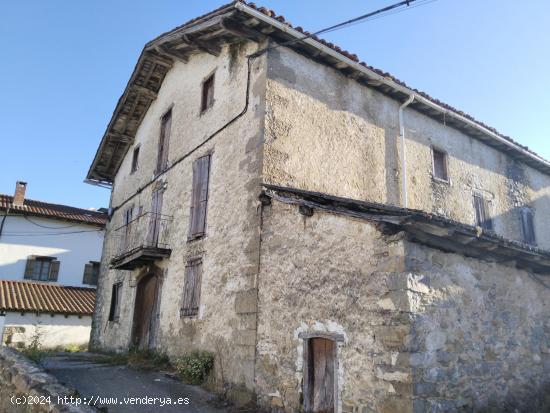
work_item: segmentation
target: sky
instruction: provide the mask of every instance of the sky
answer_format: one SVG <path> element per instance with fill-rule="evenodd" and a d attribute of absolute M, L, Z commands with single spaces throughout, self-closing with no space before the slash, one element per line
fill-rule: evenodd
<path fill-rule="evenodd" d="M 27 198 L 88 208 L 108 206 L 110 190 L 83 183 L 85 176 L 117 102 L 124 89 L 144 44 L 156 36 L 227 2 L 211 0 L 92 0 L 21 0 L 2 3 L 0 15 L 0 46 L 2 53 L 0 68 L 0 193 L 12 194 L 17 180 L 28 181 Z M 359 56 L 370 65 L 388 72 L 402 81 L 471 115 L 550 160 L 550 2 L 543 0 L 516 1 L 508 0 L 435 0 L 424 5 L 327 34 L 322 37 Z M 384 0 L 257 0 L 257 4 L 273 9 L 295 25 L 312 32 L 397 2 Z"/>

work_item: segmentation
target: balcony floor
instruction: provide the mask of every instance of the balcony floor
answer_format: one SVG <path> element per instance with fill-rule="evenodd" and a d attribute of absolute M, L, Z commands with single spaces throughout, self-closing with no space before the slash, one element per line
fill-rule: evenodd
<path fill-rule="evenodd" d="M 142 246 L 117 256 L 111 260 L 111 267 L 115 269 L 132 270 L 138 267 L 147 265 L 156 260 L 169 257 L 172 249 L 146 246 Z"/>

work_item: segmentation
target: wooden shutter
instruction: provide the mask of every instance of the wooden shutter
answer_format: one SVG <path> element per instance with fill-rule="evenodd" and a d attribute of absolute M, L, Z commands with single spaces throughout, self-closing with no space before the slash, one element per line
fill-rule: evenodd
<path fill-rule="evenodd" d="M 536 240 L 534 231 L 533 212 L 529 209 L 524 207 L 521 211 L 521 217 L 523 237 L 525 242 L 529 244 L 534 244 Z"/>
<path fill-rule="evenodd" d="M 58 279 L 59 270 L 60 266 L 60 261 L 56 260 L 52 260 L 50 266 L 50 270 L 49 274 L 48 281 L 57 281 Z"/>
<path fill-rule="evenodd" d="M 122 283 L 121 282 L 113 284 L 112 288 L 111 303 L 109 313 L 109 321 L 114 321 L 118 320 L 119 316 L 120 308 L 120 299 Z"/>
<path fill-rule="evenodd" d="M 474 204 L 476 216 L 476 225 L 477 225 L 487 230 L 492 230 L 493 226 L 492 221 L 488 214 L 489 207 L 488 202 L 482 195 L 478 194 L 474 194 Z"/>
<path fill-rule="evenodd" d="M 32 279 L 33 277 L 34 269 L 36 261 L 35 256 L 29 256 L 27 259 L 24 275 L 24 279 Z"/>
<path fill-rule="evenodd" d="M 210 154 L 194 161 L 193 166 L 193 182 L 191 206 L 190 217 L 189 237 L 193 239 L 204 235 L 206 222 L 206 216 L 208 197 L 209 174 L 210 166 Z"/>
<path fill-rule="evenodd" d="M 200 303 L 201 284 L 202 274 L 202 261 L 195 261 L 190 263 L 186 266 L 185 281 L 184 286 L 183 299 L 181 311 L 181 316 L 193 316 L 198 314 Z"/>
<path fill-rule="evenodd" d="M 169 145 L 171 128 L 172 113 L 170 109 L 163 117 L 161 121 L 161 129 L 159 138 L 159 142 L 157 164 L 157 173 L 163 172 L 167 166 Z"/>
<path fill-rule="evenodd" d="M 87 285 L 94 283 L 92 282 L 94 275 L 94 264 L 92 263 L 87 263 L 89 264 L 85 264 L 83 279 L 82 283 L 85 284 L 89 284 Z"/>

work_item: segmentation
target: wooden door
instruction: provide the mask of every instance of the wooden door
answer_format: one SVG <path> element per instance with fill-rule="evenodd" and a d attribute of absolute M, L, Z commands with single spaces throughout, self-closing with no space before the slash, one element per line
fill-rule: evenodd
<path fill-rule="evenodd" d="M 134 312 L 134 318 L 133 339 L 134 345 L 141 349 L 148 349 L 151 345 L 154 339 L 153 334 L 153 319 L 156 318 L 158 289 L 158 277 L 151 275 L 147 275 L 138 284 Z"/>
<path fill-rule="evenodd" d="M 312 338 L 308 341 L 307 356 L 307 370 L 304 379 L 304 405 L 306 412 L 313 413 L 333 413 L 335 404 L 335 355 L 336 349 L 334 341 L 326 338 Z"/>

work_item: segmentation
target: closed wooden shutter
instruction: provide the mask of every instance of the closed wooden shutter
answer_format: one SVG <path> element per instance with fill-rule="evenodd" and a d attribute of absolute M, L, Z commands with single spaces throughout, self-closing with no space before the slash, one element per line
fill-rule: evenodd
<path fill-rule="evenodd" d="M 193 239 L 203 236 L 205 232 L 208 197 L 209 174 L 210 166 L 210 154 L 194 161 L 193 166 L 193 182 L 191 206 L 190 217 L 189 237 Z"/>
<path fill-rule="evenodd" d="M 159 139 L 158 153 L 157 164 L 157 168 L 156 172 L 159 173 L 163 172 L 167 167 L 168 156 L 171 127 L 172 113 L 170 109 L 163 117 L 161 121 L 161 129 Z"/>
<path fill-rule="evenodd" d="M 484 229 L 488 230 L 492 230 L 493 226 L 492 219 L 490 218 L 488 213 L 489 209 L 489 205 L 488 201 L 482 195 L 478 194 L 474 194 L 474 204 L 476 216 L 476 224 Z"/>
<path fill-rule="evenodd" d="M 325 338 L 312 338 L 307 342 L 306 363 L 304 373 L 304 411 L 314 413 L 333 413 L 335 401 L 335 342 Z"/>
<path fill-rule="evenodd" d="M 202 261 L 194 261 L 189 263 L 186 267 L 182 306 L 181 311 L 181 316 L 193 316 L 198 314 L 200 303 L 201 284 L 202 274 Z"/>
<path fill-rule="evenodd" d="M 51 263 L 49 275 L 48 280 L 51 281 L 57 281 L 58 279 L 59 270 L 60 266 L 60 261 L 54 260 L 50 262 Z"/>
<path fill-rule="evenodd" d="M 529 244 L 535 244 L 536 241 L 534 229 L 534 221 L 533 212 L 527 208 L 523 208 L 521 211 L 521 217 L 523 237 L 525 242 Z"/>
<path fill-rule="evenodd" d="M 111 303 L 109 313 L 109 321 L 114 321 L 118 320 L 120 311 L 120 300 L 122 287 L 122 283 L 121 282 L 113 284 L 112 288 Z"/>
<path fill-rule="evenodd" d="M 29 256 L 27 259 L 24 275 L 24 279 L 31 279 L 33 278 L 34 268 L 36 261 L 35 256 Z"/>
<path fill-rule="evenodd" d="M 92 263 L 87 263 L 89 264 L 85 264 L 83 279 L 82 283 L 84 284 L 88 284 L 88 285 L 93 283 L 94 269 L 94 264 Z"/>

